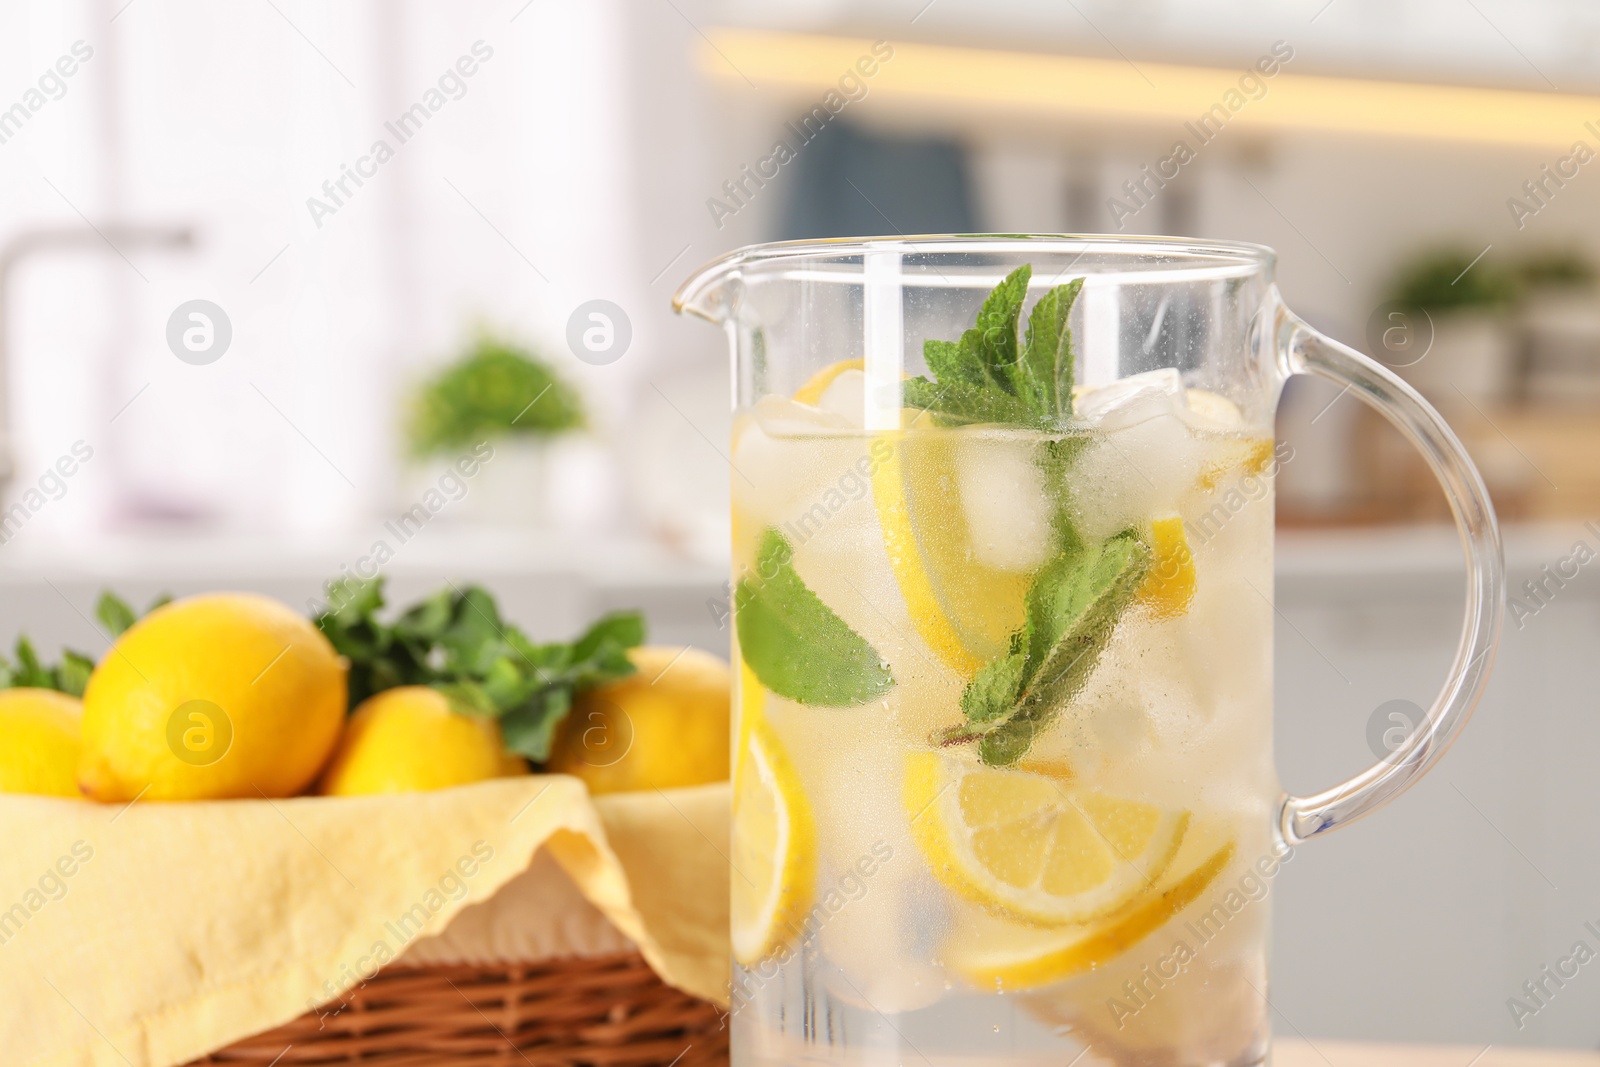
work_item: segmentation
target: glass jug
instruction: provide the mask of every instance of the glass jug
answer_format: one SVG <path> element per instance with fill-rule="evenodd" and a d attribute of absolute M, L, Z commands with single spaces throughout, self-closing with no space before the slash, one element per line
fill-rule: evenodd
<path fill-rule="evenodd" d="M 1283 305 L 1273 283 L 1274 252 L 1261 246 L 1170 239 L 1003 235 L 792 242 L 744 248 L 701 269 L 679 289 L 674 306 L 724 326 L 734 357 L 732 656 L 739 665 L 732 849 L 732 1056 L 737 1067 L 803 1064 L 1260 1064 L 1269 1052 L 1266 955 L 1269 886 L 1289 848 L 1370 813 L 1418 780 L 1462 729 L 1486 683 L 1503 616 L 1502 559 L 1495 518 L 1480 477 L 1440 415 L 1388 370 L 1306 326 Z M 1313 796 L 1285 796 L 1272 758 L 1273 479 L 1284 456 L 1273 444 L 1273 411 L 1287 376 L 1321 376 L 1372 404 L 1421 450 L 1447 494 L 1468 558 L 1466 620 L 1447 682 L 1409 739 L 1358 777 Z"/>

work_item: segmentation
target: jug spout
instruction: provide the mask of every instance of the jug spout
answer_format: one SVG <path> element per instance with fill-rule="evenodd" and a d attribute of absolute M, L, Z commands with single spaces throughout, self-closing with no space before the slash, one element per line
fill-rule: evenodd
<path fill-rule="evenodd" d="M 691 314 L 716 324 L 726 323 L 736 312 L 743 285 L 741 266 L 744 258 L 742 251 L 726 255 L 702 266 L 681 284 L 671 300 L 674 312 Z"/>

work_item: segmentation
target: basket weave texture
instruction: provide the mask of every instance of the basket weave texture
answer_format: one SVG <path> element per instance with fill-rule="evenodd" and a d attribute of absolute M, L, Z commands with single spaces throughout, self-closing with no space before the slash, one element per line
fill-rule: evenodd
<path fill-rule="evenodd" d="M 374 1067 L 579 1067 L 724 1067 L 728 1061 L 728 1033 L 718 1007 L 665 985 L 637 952 L 493 967 L 470 965 L 393 966 L 384 970 L 346 996 L 274 1030 L 248 1038 L 188 1065 L 249 1065 L 285 1067 L 358 1064 Z"/>

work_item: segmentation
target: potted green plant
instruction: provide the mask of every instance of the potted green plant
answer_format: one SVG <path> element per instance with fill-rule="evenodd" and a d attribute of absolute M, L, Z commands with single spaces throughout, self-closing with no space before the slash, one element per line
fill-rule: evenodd
<path fill-rule="evenodd" d="M 1442 248 L 1419 254 L 1400 270 L 1388 294 L 1389 301 L 1404 308 L 1408 313 L 1423 316 L 1432 326 L 1432 342 L 1425 355 L 1395 368 L 1417 388 L 1436 402 L 1450 403 L 1458 399 L 1457 390 L 1474 402 L 1493 402 L 1502 398 L 1510 387 L 1516 341 L 1510 317 L 1519 289 L 1517 274 L 1466 249 Z"/>
<path fill-rule="evenodd" d="M 492 523 L 531 524 L 547 519 L 550 442 L 587 425 L 581 396 L 532 350 L 484 333 L 477 338 L 462 356 L 422 383 L 412 397 L 404 432 L 407 450 L 422 477 L 412 479 L 409 495 L 423 502 L 430 512 L 447 508 L 461 516 Z"/>

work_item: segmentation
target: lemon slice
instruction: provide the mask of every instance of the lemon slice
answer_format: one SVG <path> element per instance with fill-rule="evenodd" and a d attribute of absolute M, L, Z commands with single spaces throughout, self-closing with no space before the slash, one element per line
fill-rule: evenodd
<path fill-rule="evenodd" d="M 742 965 L 755 965 L 781 949 L 800 935 L 814 894 L 816 842 L 812 817 L 799 780 L 770 728 L 758 719 L 740 728 L 748 731 L 735 775 L 732 842 L 731 937 L 734 956 Z"/>
<path fill-rule="evenodd" d="M 766 691 L 753 671 L 740 655 L 738 659 L 739 669 L 739 710 L 735 741 L 735 751 L 741 753 L 746 750 L 749 737 L 756 724 L 764 720 Z M 747 762 L 741 759 L 738 763 L 742 766 Z"/>
<path fill-rule="evenodd" d="M 1233 859 L 1235 843 L 1208 834 L 1203 842 L 1194 834 L 1155 887 L 1141 893 L 1116 913 L 1095 922 L 1046 931 L 1004 923 L 981 914 L 956 923 L 942 951 L 946 964 L 981 989 L 1026 990 L 1054 983 L 1100 968 L 1148 937 L 1201 896 Z"/>
<path fill-rule="evenodd" d="M 814 406 L 818 405 L 829 385 L 843 373 L 850 370 L 864 370 L 864 359 L 853 359 L 834 362 L 818 371 L 794 393 L 792 399 L 798 402 Z"/>
<path fill-rule="evenodd" d="M 1152 558 L 1148 572 L 1136 595 L 1136 601 L 1147 607 L 1154 618 L 1161 620 L 1179 617 L 1187 611 L 1195 593 L 1197 580 L 1194 558 L 1187 539 L 1182 518 L 1175 515 L 1155 519 L 1151 523 Z"/>
<path fill-rule="evenodd" d="M 961 503 L 957 466 L 962 436 L 947 429 L 884 433 L 890 448 L 872 477 L 874 499 L 892 569 L 916 629 L 939 658 L 965 678 L 1005 651 L 1011 634 L 1022 625 L 1029 573 L 992 568 L 977 560 Z"/>
<path fill-rule="evenodd" d="M 964 896 L 996 913 L 1026 922 L 1049 925 L 1083 923 L 1111 913 L 1153 885 L 1164 872 L 1182 841 L 1188 822 L 1188 812 L 1171 812 L 1139 801 L 1117 798 L 1039 773 L 988 767 L 960 756 L 934 751 L 913 751 L 906 758 L 904 798 L 914 834 L 934 874 Z"/>
<path fill-rule="evenodd" d="M 1004 650 L 1010 636 L 1023 623 L 1023 604 L 1029 580 L 1028 573 L 1000 570 L 977 563 L 960 501 L 957 467 L 959 440 L 940 430 L 882 434 L 891 448 L 872 476 L 874 498 L 892 567 L 918 632 L 945 663 L 967 678 Z M 864 370 L 864 360 L 840 360 L 821 369 L 793 394 L 794 401 L 818 406 L 827 390 L 844 372 Z M 908 420 L 921 412 L 907 411 Z"/>
<path fill-rule="evenodd" d="M 1223 439 L 1222 443 L 1212 450 L 1218 458 L 1204 468 L 1198 479 L 1199 488 L 1209 492 L 1216 489 L 1226 476 L 1234 473 L 1239 477 L 1263 474 L 1274 460 L 1275 442 L 1272 438 L 1241 437 Z"/>
<path fill-rule="evenodd" d="M 1188 388 L 1183 391 L 1185 409 L 1188 421 L 1202 429 L 1225 431 L 1235 430 L 1243 424 L 1243 416 L 1238 406 L 1231 400 L 1216 393 L 1196 388 Z"/>

